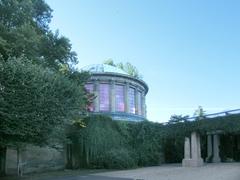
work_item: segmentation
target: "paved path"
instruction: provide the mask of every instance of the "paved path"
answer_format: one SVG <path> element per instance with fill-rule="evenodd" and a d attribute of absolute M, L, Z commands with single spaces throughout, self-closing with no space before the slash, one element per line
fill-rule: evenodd
<path fill-rule="evenodd" d="M 45 178 L 39 180 L 240 180 L 240 163 L 220 163 L 218 164 L 205 164 L 203 167 L 189 168 L 182 167 L 180 164 L 170 165 L 165 165 L 153 167 L 142 168 L 130 170 L 126 170 L 107 172 L 98 173 L 94 174 L 78 175 L 72 175 L 59 177 Z"/>
<path fill-rule="evenodd" d="M 142 168 L 131 170 L 116 171 L 112 172 L 98 173 L 97 175 L 108 177 L 115 177 L 128 178 L 136 180 L 136 179 L 147 180 L 240 180 L 240 163 L 221 163 L 217 164 L 207 164 L 202 167 L 188 168 L 181 167 L 181 165 L 166 165 L 154 167 Z"/>

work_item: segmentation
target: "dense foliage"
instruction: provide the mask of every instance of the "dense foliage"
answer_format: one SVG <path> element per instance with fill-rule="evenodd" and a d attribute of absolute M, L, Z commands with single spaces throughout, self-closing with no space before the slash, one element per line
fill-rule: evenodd
<path fill-rule="evenodd" d="M 201 135 L 202 157 L 206 159 L 206 133 L 214 131 L 223 132 L 222 138 L 230 136 L 231 137 L 235 134 L 239 134 L 240 126 L 240 115 L 229 115 L 229 116 L 198 120 L 194 121 L 188 121 L 183 117 L 174 117 L 170 123 L 163 125 L 163 124 L 144 121 L 139 123 L 131 122 L 125 122 L 113 121 L 109 118 L 104 116 L 91 116 L 82 120 L 86 127 L 73 126 L 68 137 L 71 139 L 72 145 L 68 145 L 71 147 L 72 155 L 69 159 L 69 167 L 74 168 L 84 167 L 93 168 L 116 168 L 118 169 L 157 165 L 162 162 L 171 163 L 181 162 L 184 154 L 184 137 L 189 136 L 191 132 L 198 131 Z M 238 150 L 231 148 L 231 150 L 225 148 L 220 146 L 223 158 L 229 156 L 228 154 L 234 154 L 235 160 L 239 159 L 236 155 Z M 234 149 L 235 154 L 231 151 Z M 235 148 L 235 145 L 230 146 Z"/>
<path fill-rule="evenodd" d="M 62 126 L 66 123 L 80 118 L 78 116 L 86 110 L 89 98 L 83 87 L 84 83 L 89 76 L 87 73 L 80 73 L 74 70 L 73 65 L 77 62 L 76 53 L 71 50 L 71 44 L 67 38 L 59 35 L 58 31 L 54 33 L 49 28 L 49 24 L 52 18 L 51 9 L 43 0 L 0 0 L 0 121 L 0 145 L 22 142 L 41 144 L 46 144 L 50 135 L 52 134 L 54 129 L 55 135 L 62 134 L 58 132 L 58 127 Z"/>
<path fill-rule="evenodd" d="M 63 131 L 66 124 L 79 121 L 80 115 L 83 115 L 89 102 L 90 95 L 83 88 L 84 83 L 90 76 L 86 73 L 80 73 L 74 70 L 74 66 L 77 62 L 76 52 L 72 51 L 70 42 L 66 37 L 59 35 L 59 31 L 53 32 L 49 29 L 49 24 L 52 18 L 51 9 L 43 0 L 0 0 L 0 173 L 4 174 L 5 168 L 6 146 L 13 145 L 19 152 L 19 147 L 24 145 L 24 143 L 30 143 L 40 145 L 48 144 L 52 145 L 57 144 L 58 140 L 64 141 L 65 137 Z"/>
<path fill-rule="evenodd" d="M 70 42 L 67 38 L 63 36 L 59 36 L 58 31 L 54 33 L 49 29 L 48 25 L 51 19 L 51 15 L 52 9 L 42 0 L 0 0 L 0 53 L 5 61 L 10 57 L 19 57 L 23 55 L 29 59 L 34 62 L 43 64 L 47 67 L 58 69 L 64 64 L 69 66 L 77 62 L 76 53 L 71 50 L 71 46 Z"/>
<path fill-rule="evenodd" d="M 69 137 L 72 141 L 73 144 L 71 149 L 73 157 L 69 157 L 69 167 L 78 168 L 78 167 L 99 168 L 116 168 L 120 169 L 127 168 L 132 168 L 137 166 L 158 165 L 162 161 L 161 146 L 160 138 L 158 136 L 158 131 L 156 131 L 158 126 L 153 123 L 149 122 L 133 123 L 114 121 L 110 118 L 103 116 L 91 116 L 84 119 L 83 122 L 87 126 L 83 128 L 79 128 L 79 126 L 71 127 L 74 128 L 70 130 Z"/>
<path fill-rule="evenodd" d="M 43 67 L 32 63 L 28 60 L 24 58 L 20 58 L 16 59 L 12 58 L 7 61 L 0 61 L 0 121 L 1 119 L 0 128 L 0 144 L 9 144 L 12 142 L 25 142 L 37 144 L 41 144 L 46 143 L 53 131 L 79 117 L 79 112 L 84 112 L 87 101 L 87 97 L 83 87 L 77 83 L 75 79 L 70 76 L 72 75 L 66 76 Z"/>
<path fill-rule="evenodd" d="M 180 121 L 176 123 L 171 123 L 166 125 L 162 133 L 167 135 L 170 137 L 175 137 L 183 135 L 189 135 L 191 132 L 196 131 L 202 134 L 206 134 L 207 132 L 218 131 L 227 134 L 227 133 L 238 134 L 240 133 L 240 117 L 239 113 L 234 115 L 229 115 L 220 117 L 210 118 L 206 118 L 199 120 L 191 121 L 187 121 L 187 120 L 183 118 L 182 121 Z"/>

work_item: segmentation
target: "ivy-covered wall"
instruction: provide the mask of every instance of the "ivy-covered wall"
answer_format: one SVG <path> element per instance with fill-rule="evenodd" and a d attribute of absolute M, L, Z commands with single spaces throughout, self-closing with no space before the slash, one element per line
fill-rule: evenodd
<path fill-rule="evenodd" d="M 222 147 L 220 147 L 222 160 L 225 161 L 229 158 L 236 161 L 239 161 L 239 144 L 235 143 L 240 140 L 236 135 L 240 133 L 240 115 L 232 115 L 221 117 L 191 121 L 176 122 L 163 125 L 163 124 L 146 121 L 136 123 L 134 122 L 130 122 L 114 121 L 107 117 L 98 115 L 88 117 L 83 120 L 84 127 L 76 125 L 68 129 L 68 136 L 71 141 L 67 148 L 68 154 L 67 168 L 78 168 L 82 167 L 89 168 L 115 168 L 119 169 L 158 165 L 164 162 L 169 163 L 182 162 L 184 151 L 183 147 L 184 137 L 189 135 L 193 131 L 198 131 L 201 135 L 201 144 L 202 156 L 205 160 L 207 156 L 207 132 L 217 131 L 222 133 L 221 137 Z M 228 143 L 232 144 L 231 146 L 227 145 Z"/>
<path fill-rule="evenodd" d="M 92 168 L 114 168 L 118 169 L 133 168 L 139 166 L 151 166 L 160 164 L 163 160 L 162 150 L 158 128 L 159 124 L 151 123 L 146 121 L 139 123 L 131 122 L 131 123 L 119 121 L 114 121 L 105 116 L 92 116 L 82 120 L 86 127 L 80 128 L 77 125 L 68 130 L 68 134 L 72 144 L 68 146 L 67 151 L 68 149 L 67 157 L 68 161 L 67 166 L 69 168 L 77 168 L 81 167 Z"/>

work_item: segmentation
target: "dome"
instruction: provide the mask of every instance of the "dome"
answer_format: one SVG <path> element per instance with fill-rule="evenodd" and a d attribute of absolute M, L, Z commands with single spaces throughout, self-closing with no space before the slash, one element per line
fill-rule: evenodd
<path fill-rule="evenodd" d="M 82 68 L 80 69 L 83 71 L 87 71 L 91 73 L 116 73 L 120 74 L 129 75 L 126 72 L 116 67 L 110 65 L 102 64 L 92 64 L 94 65 L 89 65 Z"/>
<path fill-rule="evenodd" d="M 141 121 L 146 120 L 146 109 L 145 98 L 148 91 L 148 87 L 146 83 L 142 80 L 131 76 L 127 73 L 120 69 L 116 67 L 110 65 L 102 64 L 94 64 L 83 67 L 79 70 L 83 71 L 87 71 L 90 73 L 90 77 L 85 85 L 85 89 L 90 93 L 95 95 L 93 102 L 89 105 L 88 110 L 90 114 L 98 114 L 110 116 L 113 120 L 134 121 Z"/>

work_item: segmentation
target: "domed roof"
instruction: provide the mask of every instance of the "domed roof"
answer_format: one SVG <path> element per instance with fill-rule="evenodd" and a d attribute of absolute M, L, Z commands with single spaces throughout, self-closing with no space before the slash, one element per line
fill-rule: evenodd
<path fill-rule="evenodd" d="M 87 71 L 91 73 L 116 73 L 120 74 L 129 75 L 126 72 L 116 67 L 110 65 L 102 64 L 92 64 L 94 65 L 89 65 L 82 68 L 80 69 L 83 71 Z"/>

